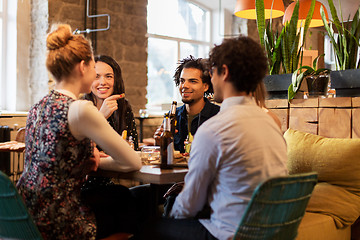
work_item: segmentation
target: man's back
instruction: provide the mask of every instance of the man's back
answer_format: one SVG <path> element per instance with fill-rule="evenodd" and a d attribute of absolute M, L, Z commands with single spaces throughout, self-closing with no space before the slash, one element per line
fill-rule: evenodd
<path fill-rule="evenodd" d="M 199 128 L 193 143 L 189 165 L 189 172 L 186 177 L 184 190 L 178 197 L 173 209 L 173 215 L 189 217 L 203 208 L 207 202 L 212 210 L 211 219 L 199 220 L 208 230 L 211 234 L 220 239 L 227 239 L 233 235 L 255 188 L 259 183 L 272 176 L 287 175 L 286 162 L 286 144 L 278 127 L 270 117 L 260 109 L 250 97 L 233 97 L 225 100 L 222 105 L 219 113 L 207 121 Z M 187 211 L 183 212 L 184 206 Z"/>

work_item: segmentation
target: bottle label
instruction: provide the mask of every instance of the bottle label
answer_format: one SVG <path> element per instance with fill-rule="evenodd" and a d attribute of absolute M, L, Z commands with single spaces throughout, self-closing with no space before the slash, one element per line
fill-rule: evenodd
<path fill-rule="evenodd" d="M 174 143 L 172 142 L 168 144 L 167 149 L 167 163 L 168 165 L 172 165 L 173 164 L 174 154 Z"/>

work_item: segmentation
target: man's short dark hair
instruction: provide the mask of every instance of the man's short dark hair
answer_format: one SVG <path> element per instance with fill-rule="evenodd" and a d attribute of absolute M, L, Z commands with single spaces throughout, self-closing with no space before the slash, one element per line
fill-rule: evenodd
<path fill-rule="evenodd" d="M 219 75 L 223 71 L 222 66 L 225 65 L 228 67 L 230 76 L 229 80 L 238 91 L 243 91 L 248 94 L 254 92 L 259 82 L 262 81 L 266 74 L 268 69 L 268 63 L 264 51 L 260 45 L 249 37 L 240 36 L 236 38 L 224 39 L 221 45 L 217 45 L 210 51 L 210 63 L 212 67 L 216 67 Z"/>
<path fill-rule="evenodd" d="M 194 58 L 191 54 L 190 56 L 179 61 L 179 65 L 176 69 L 174 76 L 174 81 L 177 87 L 180 83 L 180 77 L 181 73 L 184 68 L 192 68 L 200 70 L 202 74 L 201 73 L 201 78 L 203 83 L 207 83 L 209 87 L 205 94 L 206 95 L 213 93 L 213 89 L 209 72 L 209 63 L 208 59 L 198 58 Z"/>

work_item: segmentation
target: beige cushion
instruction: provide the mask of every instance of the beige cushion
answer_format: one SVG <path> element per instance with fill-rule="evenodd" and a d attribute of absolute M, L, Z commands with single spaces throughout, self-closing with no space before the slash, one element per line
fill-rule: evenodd
<path fill-rule="evenodd" d="M 352 224 L 357 219 L 360 213 L 360 139 L 351 139 L 327 138 L 295 130 L 289 129 L 283 134 L 287 142 L 288 152 L 288 164 L 289 173 L 292 174 L 316 171 L 318 175 L 319 184 L 317 184 L 307 207 L 307 211 L 316 212 L 331 216 L 334 220 L 337 227 L 342 228 Z"/>

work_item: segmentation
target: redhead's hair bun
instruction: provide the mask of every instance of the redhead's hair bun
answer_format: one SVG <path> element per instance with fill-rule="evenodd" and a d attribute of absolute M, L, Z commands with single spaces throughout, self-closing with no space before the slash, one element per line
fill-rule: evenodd
<path fill-rule="evenodd" d="M 93 58 L 93 54 L 90 42 L 82 35 L 78 34 L 73 36 L 70 25 L 65 24 L 57 24 L 52 26 L 52 31 L 48 34 L 46 42 L 47 51 L 46 66 L 49 71 L 58 82 L 63 78 L 69 76 L 76 65 L 82 61 L 85 61 L 85 64 L 89 64 L 89 63 Z"/>
<path fill-rule="evenodd" d="M 65 24 L 60 24 L 62 25 L 53 26 L 55 29 L 54 28 L 48 36 L 47 38 L 46 45 L 48 50 L 55 50 L 64 47 L 68 44 L 69 40 L 73 39 L 73 34 L 72 34 L 70 26 Z"/>

